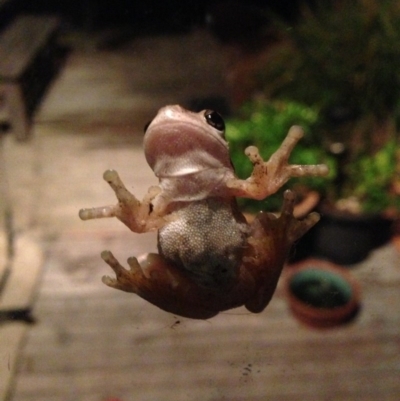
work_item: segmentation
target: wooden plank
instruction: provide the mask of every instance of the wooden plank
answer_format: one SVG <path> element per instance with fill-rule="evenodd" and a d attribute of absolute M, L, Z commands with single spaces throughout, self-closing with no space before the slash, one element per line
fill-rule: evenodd
<path fill-rule="evenodd" d="M 0 396 L 0 400 L 5 400 L 11 385 L 11 382 L 16 372 L 18 354 L 23 340 L 27 331 L 28 327 L 25 323 L 17 322 L 0 322 Z"/>
<path fill-rule="evenodd" d="M 108 395 L 126 399 L 152 400 L 156 399 L 173 400 L 202 399 L 213 399 L 212 394 L 221 393 L 225 399 L 241 401 L 268 399 L 298 401 L 306 399 L 331 399 L 335 401 L 380 399 L 398 401 L 400 394 L 398 340 L 399 315 L 394 308 L 386 308 L 382 314 L 382 303 L 397 305 L 399 298 L 398 286 L 387 283 L 365 283 L 364 290 L 368 295 L 362 317 L 353 325 L 339 330 L 313 331 L 301 327 L 290 317 L 282 292 L 278 293 L 265 313 L 258 315 L 238 315 L 236 311 L 209 321 L 194 321 L 182 318 L 178 326 L 170 328 L 176 317 L 160 312 L 133 295 L 115 291 L 104 292 L 99 281 L 98 293 L 83 291 L 87 283 L 74 281 L 72 273 L 60 261 L 59 251 L 53 246 L 44 284 L 50 288 L 74 287 L 75 291 L 41 291 L 42 300 L 36 306 L 36 314 L 41 324 L 33 329 L 29 348 L 21 362 L 20 379 L 15 401 L 66 399 L 73 397 L 76 391 L 80 398 L 89 400 L 106 399 Z M 90 259 L 86 259 L 86 266 L 90 268 Z M 78 239 L 75 247 L 83 245 Z M 60 275 L 64 275 L 66 279 L 60 282 Z M 100 277 L 101 271 L 92 271 Z M 245 370 L 251 362 L 251 371 Z M 77 249 L 68 243 L 70 249 Z M 156 320 L 165 317 L 163 321 Z"/>
<path fill-rule="evenodd" d="M 0 295 L 0 312 L 27 310 L 31 308 L 41 271 L 42 271 L 43 256 L 41 248 L 29 234 L 19 236 L 15 240 L 15 250 L 14 257 L 12 261 L 11 270 L 4 289 Z"/>
<path fill-rule="evenodd" d="M 8 257 L 7 259 L 8 253 L 7 238 L 4 232 L 5 231 L 0 231 L 0 295 L 3 286 L 6 282 L 9 268 L 8 261 Z"/>
<path fill-rule="evenodd" d="M 89 370 L 76 374 L 70 371 L 36 375 L 26 375 L 24 379 L 24 388 L 20 387 L 18 394 L 35 394 L 47 399 L 47 395 L 61 393 L 67 396 L 72 388 L 80 388 L 80 395 L 89 395 L 99 389 L 112 390 L 117 388 L 134 391 L 136 397 L 129 399 L 175 400 L 179 399 L 186 400 L 189 392 L 192 400 L 209 399 L 213 389 L 222 389 L 226 400 L 230 400 L 236 395 L 255 397 L 264 395 L 265 399 L 278 399 L 283 396 L 301 395 L 306 399 L 334 399 L 335 394 L 347 395 L 349 400 L 353 400 L 355 395 L 375 393 L 381 401 L 387 394 L 400 395 L 400 382 L 396 373 L 387 369 L 371 369 L 361 373 L 350 374 L 346 372 L 336 374 L 325 370 L 303 372 L 301 368 L 294 369 L 287 366 L 285 372 L 274 366 L 265 365 L 244 376 L 246 364 L 227 369 L 227 363 L 210 364 L 205 360 L 193 366 L 181 362 L 166 366 L 145 366 L 135 369 L 130 367 L 110 370 L 106 374 L 101 368 Z M 259 382 L 259 386 L 251 386 L 255 381 Z"/>
<path fill-rule="evenodd" d="M 3 108 L 5 112 L 4 114 L 0 116 L 2 122 L 11 123 L 11 128 L 15 133 L 17 139 L 22 140 L 26 139 L 29 131 L 30 122 L 26 106 L 25 108 L 25 102 L 21 83 L 9 82 L 2 82 L 0 77 L 0 94 L 3 98 L 5 107 Z"/>
<path fill-rule="evenodd" d="M 9 189 L 6 162 L 5 157 L 6 151 L 4 145 L 4 135 L 0 134 L 0 295 L 7 279 L 10 268 L 10 258 L 12 251 L 12 238 L 10 233 L 12 222 L 12 216 L 10 208 Z M 2 94 L 0 83 L 0 98 Z M 1 110 L 3 105 L 0 105 Z"/>
<path fill-rule="evenodd" d="M 35 56 L 35 55 L 46 43 L 50 36 L 56 29 L 58 25 L 58 19 L 54 17 L 28 16 L 22 16 L 13 21 L 0 37 L 0 79 L 13 81 L 19 79 Z"/>

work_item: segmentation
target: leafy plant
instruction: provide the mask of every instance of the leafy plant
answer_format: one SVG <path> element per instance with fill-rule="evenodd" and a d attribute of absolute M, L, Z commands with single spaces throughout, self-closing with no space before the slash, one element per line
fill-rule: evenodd
<path fill-rule="evenodd" d="M 400 197 L 393 189 L 394 177 L 398 162 L 397 157 L 399 147 L 395 140 L 389 141 L 373 155 L 363 155 L 347 166 L 347 174 L 349 178 L 342 190 L 342 197 L 351 196 L 356 198 L 362 207 L 362 211 L 366 212 L 375 213 L 390 209 L 395 209 L 400 210 Z"/>
<path fill-rule="evenodd" d="M 338 2 L 317 0 L 313 9 L 304 9 L 298 23 L 292 27 L 278 20 L 276 25 L 282 39 L 271 51 L 268 64 L 263 65 L 258 74 L 258 83 L 267 98 L 289 100 L 302 103 L 318 111 L 311 130 L 324 136 L 324 141 L 315 142 L 319 147 L 341 144 L 346 151 L 345 157 L 338 157 L 333 166 L 334 180 L 329 181 L 325 192 L 334 204 L 341 199 L 356 200 L 359 211 L 378 212 L 390 207 L 400 208 L 399 195 L 392 190 L 393 183 L 399 181 L 394 172 L 399 170 L 399 160 L 395 155 L 395 149 L 399 147 L 398 125 L 400 121 L 400 3 L 396 0 L 359 0 Z"/>
<path fill-rule="evenodd" d="M 251 174 L 252 166 L 244 152 L 247 146 L 254 145 L 258 147 L 262 157 L 266 160 L 277 150 L 283 141 L 292 125 L 301 125 L 306 133 L 305 137 L 301 140 L 292 152 L 290 162 L 294 164 L 314 164 L 325 163 L 329 165 L 332 171 L 330 179 L 334 178 L 335 164 L 334 160 L 322 147 L 314 129 L 318 119 L 318 114 L 315 109 L 293 102 L 275 102 L 271 103 L 260 100 L 251 102 L 243 106 L 239 118 L 230 119 L 226 121 L 226 130 L 229 143 L 231 156 L 236 172 L 240 178 L 246 178 Z M 304 186 L 324 193 L 326 186 L 326 178 L 316 178 L 308 177 L 300 179 L 292 179 L 276 194 L 261 202 L 247 199 L 240 200 L 241 205 L 248 209 L 255 210 L 279 210 L 282 200 L 282 192 L 289 187 L 298 186 Z"/>
<path fill-rule="evenodd" d="M 396 0 L 359 0 L 335 2 L 315 1 L 316 5 L 313 11 L 305 9 L 299 23 L 294 26 L 289 26 L 280 21 L 277 25 L 283 39 L 273 50 L 268 65 L 263 65 L 258 74 L 259 83 L 268 97 L 290 99 L 319 108 L 321 126 L 333 136 L 332 140 L 345 142 L 351 153 L 357 154 L 360 150 L 372 151 L 377 148 L 375 131 L 393 121 L 399 108 L 400 77 L 400 3 Z M 347 124 L 337 129 L 337 124 L 345 120 Z M 381 130 L 381 137 L 387 138 Z"/>

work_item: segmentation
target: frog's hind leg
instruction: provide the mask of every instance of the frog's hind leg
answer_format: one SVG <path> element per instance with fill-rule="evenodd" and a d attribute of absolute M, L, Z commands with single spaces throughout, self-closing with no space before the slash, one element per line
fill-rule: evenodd
<path fill-rule="evenodd" d="M 252 224 L 252 234 L 249 240 L 250 247 L 244 260 L 248 271 L 253 277 L 258 286 L 253 297 L 247 301 L 245 305 L 247 309 L 254 313 L 259 313 L 267 306 L 272 297 L 279 279 L 282 270 L 292 244 L 302 236 L 313 226 L 319 221 L 319 213 L 311 213 L 305 218 L 301 220 L 296 219 L 293 214 L 295 199 L 295 195 L 292 191 L 288 190 L 284 194 L 284 200 L 280 215 L 276 216 L 270 213 L 260 213 L 256 218 Z"/>
<path fill-rule="evenodd" d="M 191 318 L 200 319 L 205 319 L 216 315 L 219 311 L 204 305 L 201 300 L 206 295 L 200 296 L 200 303 L 198 297 L 198 288 L 186 275 L 166 261 L 163 257 L 157 254 L 148 254 L 138 259 L 134 257 L 129 258 L 128 262 L 130 269 L 125 269 L 118 261 L 110 251 L 104 251 L 101 255 L 103 259 L 115 272 L 117 278 L 112 278 L 106 275 L 102 279 L 103 283 L 110 287 L 124 291 L 134 293 L 156 306 L 168 312 Z"/>

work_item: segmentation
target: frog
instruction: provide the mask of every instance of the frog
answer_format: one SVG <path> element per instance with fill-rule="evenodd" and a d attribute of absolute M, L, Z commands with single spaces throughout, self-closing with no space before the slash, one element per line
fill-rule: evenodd
<path fill-rule="evenodd" d="M 292 126 L 281 146 L 265 161 L 256 146 L 246 147 L 245 153 L 254 167 L 248 178 L 242 179 L 237 176 L 230 158 L 228 142 L 225 137 L 225 121 L 219 113 L 212 110 L 190 111 L 178 105 L 169 105 L 160 109 L 157 114 L 144 128 L 143 148 L 146 160 L 158 180 L 158 185 L 151 186 L 141 201 L 129 191 L 115 170 L 107 170 L 102 176 L 115 193 L 118 204 L 81 209 L 78 214 L 83 221 L 114 216 L 135 233 L 156 231 L 158 252 L 128 258 L 128 268 L 124 268 L 110 250 L 102 251 L 101 258 L 114 270 L 115 278 L 104 276 L 101 280 L 109 287 L 136 294 L 164 311 L 192 319 L 208 319 L 228 310 L 243 306 L 251 313 L 261 313 L 271 300 L 292 245 L 319 221 L 319 215 L 315 211 L 300 219 L 295 218 L 293 214 L 296 197 L 292 190 L 286 190 L 283 195 L 282 207 L 279 213 L 259 212 L 250 223 L 239 209 L 237 199 L 241 197 L 262 200 L 279 190 L 291 177 L 326 176 L 329 168 L 324 164 L 308 165 L 295 165 L 288 163 L 291 152 L 305 133 L 300 126 Z"/>

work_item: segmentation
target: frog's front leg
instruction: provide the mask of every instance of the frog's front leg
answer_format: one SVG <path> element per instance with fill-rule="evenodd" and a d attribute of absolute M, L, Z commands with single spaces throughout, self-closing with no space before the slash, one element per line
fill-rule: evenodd
<path fill-rule="evenodd" d="M 246 197 L 261 200 L 274 193 L 286 183 L 291 177 L 314 176 L 324 176 L 328 174 L 328 168 L 325 164 L 313 165 L 289 165 L 288 160 L 293 149 L 298 142 L 304 135 L 302 128 L 298 126 L 292 126 L 285 139 L 279 148 L 270 158 L 266 163 L 259 153 L 258 148 L 254 146 L 246 148 L 245 153 L 249 158 L 253 165 L 253 171 L 250 177 L 246 180 L 242 180 L 235 178 L 230 179 L 227 183 L 228 188 L 230 188 L 233 196 Z"/>
<path fill-rule="evenodd" d="M 109 184 L 114 191 L 118 200 L 118 204 L 99 207 L 81 209 L 79 213 L 80 219 L 85 220 L 108 217 L 116 217 L 133 231 L 139 233 L 156 230 L 162 227 L 165 223 L 163 216 L 153 211 L 152 202 L 156 196 L 160 193 L 161 189 L 156 186 L 151 186 L 141 203 L 133 194 L 129 192 L 121 180 L 117 172 L 113 170 L 107 170 L 103 176 L 104 180 Z"/>

